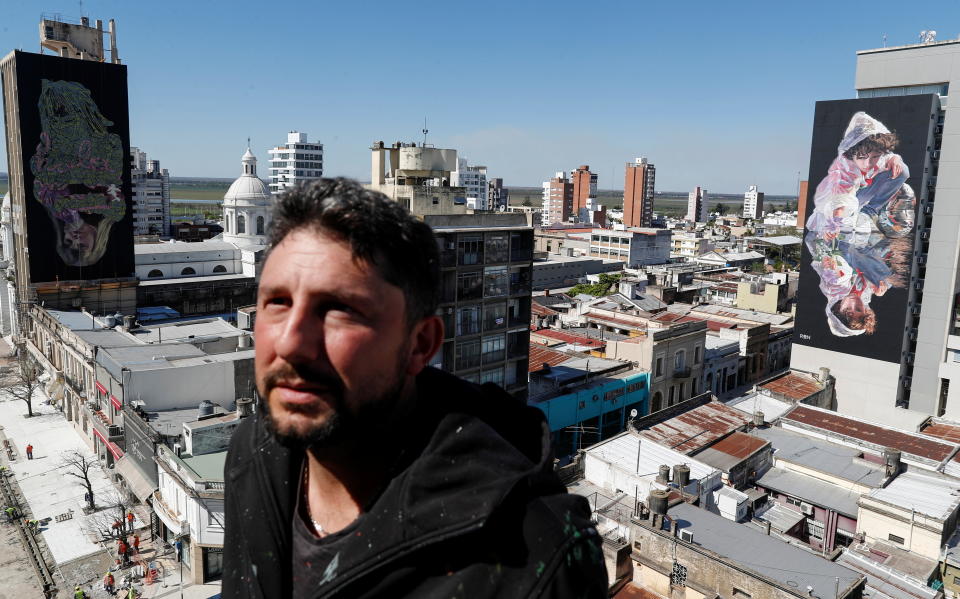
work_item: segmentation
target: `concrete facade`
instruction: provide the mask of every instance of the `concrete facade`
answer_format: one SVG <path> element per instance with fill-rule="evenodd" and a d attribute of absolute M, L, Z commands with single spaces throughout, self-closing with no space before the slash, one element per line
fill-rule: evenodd
<path fill-rule="evenodd" d="M 655 166 L 647 161 L 647 157 L 637 157 L 633 163 L 626 163 L 625 170 L 623 215 L 623 224 L 628 227 L 648 227 L 653 225 L 653 204 L 655 193 Z"/>

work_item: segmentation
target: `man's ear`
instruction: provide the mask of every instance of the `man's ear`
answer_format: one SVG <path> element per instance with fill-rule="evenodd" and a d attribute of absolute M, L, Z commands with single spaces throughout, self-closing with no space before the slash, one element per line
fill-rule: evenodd
<path fill-rule="evenodd" d="M 410 333 L 410 353 L 406 374 L 416 376 L 425 367 L 441 347 L 444 335 L 444 328 L 443 323 L 439 316 L 433 315 L 422 319 L 413 326 Z"/>

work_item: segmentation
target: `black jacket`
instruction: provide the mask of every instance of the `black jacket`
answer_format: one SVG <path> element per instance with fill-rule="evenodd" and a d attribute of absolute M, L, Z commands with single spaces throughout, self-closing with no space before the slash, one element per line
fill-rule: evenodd
<path fill-rule="evenodd" d="M 606 597 L 607 583 L 600 539 L 590 520 L 587 500 L 567 493 L 552 471 L 549 432 L 540 410 L 524 406 L 493 385 L 476 386 L 430 367 L 417 377 L 418 415 L 404 426 L 405 449 L 383 458 L 401 460 L 393 479 L 358 521 L 333 564 L 310 564 L 332 574 L 316 589 L 315 597 Z M 266 431 L 258 415 L 242 423 L 232 439 L 225 470 L 226 515 L 222 591 L 225 598 L 289 597 L 291 592 L 292 526 L 302 455 L 279 446 Z"/>

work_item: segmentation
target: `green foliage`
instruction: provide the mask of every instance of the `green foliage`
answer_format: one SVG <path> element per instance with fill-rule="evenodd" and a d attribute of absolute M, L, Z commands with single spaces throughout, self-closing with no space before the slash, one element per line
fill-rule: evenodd
<path fill-rule="evenodd" d="M 568 294 L 574 296 L 580 294 L 585 294 L 592 295 L 596 297 L 600 297 L 610 294 L 612 289 L 619 281 L 622 275 L 621 273 L 613 274 L 603 273 L 599 275 L 599 282 L 592 284 L 578 284 L 574 286 L 569 290 Z"/>
<path fill-rule="evenodd" d="M 521 205 L 527 207 L 531 207 L 532 205 L 532 203 L 529 198 L 525 198 L 522 203 Z"/>

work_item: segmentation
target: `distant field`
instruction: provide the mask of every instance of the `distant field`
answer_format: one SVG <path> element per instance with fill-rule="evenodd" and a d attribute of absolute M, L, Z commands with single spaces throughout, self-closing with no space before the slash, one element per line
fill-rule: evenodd
<path fill-rule="evenodd" d="M 4 195 L 7 191 L 8 189 L 8 185 L 6 180 L 2 181 L 0 181 L 0 196 Z"/>

